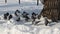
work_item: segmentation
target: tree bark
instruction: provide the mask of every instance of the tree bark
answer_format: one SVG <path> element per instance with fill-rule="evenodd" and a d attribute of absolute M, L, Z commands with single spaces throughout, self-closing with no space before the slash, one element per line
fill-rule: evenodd
<path fill-rule="evenodd" d="M 48 19 L 52 19 L 52 21 L 57 21 L 60 17 L 60 1 L 58 0 L 44 0 L 44 7 L 42 11 L 39 15 L 38 17 L 40 17 L 42 14 L 43 17 L 47 17 Z"/>

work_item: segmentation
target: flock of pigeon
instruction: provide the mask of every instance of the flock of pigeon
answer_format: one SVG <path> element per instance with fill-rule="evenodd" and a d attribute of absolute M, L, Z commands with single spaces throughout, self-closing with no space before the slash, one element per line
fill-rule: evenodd
<path fill-rule="evenodd" d="M 36 12 L 32 12 L 31 17 L 29 17 L 29 12 L 28 14 L 25 10 L 21 15 L 21 12 L 18 10 L 17 9 L 14 13 L 14 14 L 17 18 L 16 19 L 17 22 L 21 21 L 21 17 L 20 17 L 22 14 L 22 18 L 26 18 L 24 20 L 28 22 L 31 18 L 32 20 L 32 24 L 36 25 L 36 23 L 37 25 L 40 21 L 38 17 L 38 14 L 34 13 Z M 13 18 L 13 15 L 8 13 L 8 12 L 4 14 L 4 18 L 5 20 L 9 20 Z M 48 22 L 46 18 L 45 20 L 45 24 L 47 27 Z M 39 21 L 36 21 L 37 18 Z"/>

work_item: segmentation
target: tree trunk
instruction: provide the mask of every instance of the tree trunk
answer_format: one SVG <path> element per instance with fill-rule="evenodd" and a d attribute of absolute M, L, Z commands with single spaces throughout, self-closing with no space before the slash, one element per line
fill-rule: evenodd
<path fill-rule="evenodd" d="M 19 0 L 19 4 L 20 4 L 20 0 Z"/>
<path fill-rule="evenodd" d="M 60 17 L 60 6 L 59 8 L 60 4 L 59 5 L 60 1 L 56 0 L 44 0 L 44 7 L 41 13 L 40 13 L 38 17 L 40 18 L 41 14 L 43 17 L 47 17 L 48 19 L 52 19 L 52 21 L 57 21 Z"/>
<path fill-rule="evenodd" d="M 39 0 L 37 0 L 37 7 L 39 4 Z"/>
<path fill-rule="evenodd" d="M 5 3 L 7 3 L 7 0 L 5 0 Z"/>
<path fill-rule="evenodd" d="M 58 0 L 58 8 L 59 14 L 58 18 L 59 18 L 58 20 L 60 20 L 60 5 L 60 0 Z"/>

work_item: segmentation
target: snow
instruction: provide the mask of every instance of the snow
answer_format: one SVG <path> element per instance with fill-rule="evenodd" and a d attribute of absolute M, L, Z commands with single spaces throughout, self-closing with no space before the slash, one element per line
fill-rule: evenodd
<path fill-rule="evenodd" d="M 21 14 L 24 10 L 25 11 L 30 14 L 31 17 L 31 13 L 34 12 L 39 14 L 43 8 L 43 5 L 40 1 L 40 3 L 37 7 L 36 2 L 36 0 L 21 0 L 21 4 L 19 6 L 18 1 L 19 0 L 8 0 L 8 3 L 6 4 L 5 5 L 4 0 L 0 0 L 0 34 L 60 34 L 60 22 L 56 23 L 57 22 L 53 22 L 49 24 L 47 25 L 49 26 L 45 26 L 44 23 L 45 22 L 45 18 L 41 17 L 41 19 L 40 20 L 36 19 L 36 21 L 42 21 L 36 25 L 32 25 L 32 22 L 31 21 L 27 22 L 23 20 L 25 19 L 21 17 L 21 21 L 19 22 L 15 21 L 15 18 L 18 18 L 13 15 L 15 14 L 14 13 L 17 9 L 20 10 Z M 12 18 L 14 19 L 8 20 L 4 20 L 3 17 L 4 12 L 5 13 L 8 12 L 14 16 L 14 17 Z M 50 21 L 52 20 L 47 19 Z"/>

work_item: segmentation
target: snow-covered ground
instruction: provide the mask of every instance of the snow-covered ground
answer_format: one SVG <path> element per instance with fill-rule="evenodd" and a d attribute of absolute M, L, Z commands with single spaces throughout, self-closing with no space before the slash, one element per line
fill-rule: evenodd
<path fill-rule="evenodd" d="M 16 0 L 8 0 L 8 3 L 6 4 L 5 5 L 4 1 L 1 1 L 0 6 L 0 34 L 60 34 L 60 22 L 56 23 L 57 22 L 53 22 L 50 24 L 47 25 L 49 26 L 45 26 L 43 22 L 44 22 L 44 18 L 41 18 L 42 22 L 41 21 L 38 25 L 34 25 L 30 24 L 33 23 L 31 21 L 29 22 L 24 21 L 24 20 L 21 16 L 21 21 L 20 22 L 16 22 L 14 19 L 8 20 L 4 20 L 2 15 L 7 12 L 11 13 L 9 14 L 14 14 L 15 10 L 18 10 L 16 9 L 20 10 L 21 13 L 24 11 L 28 12 L 31 16 L 32 11 L 33 12 L 38 13 L 39 14 L 43 8 L 43 6 L 41 2 L 37 7 L 36 2 L 36 0 L 21 0 L 21 4 L 19 6 L 18 1 L 19 0 L 14 1 Z M 14 17 L 15 17 L 15 16 L 14 15 Z"/>

